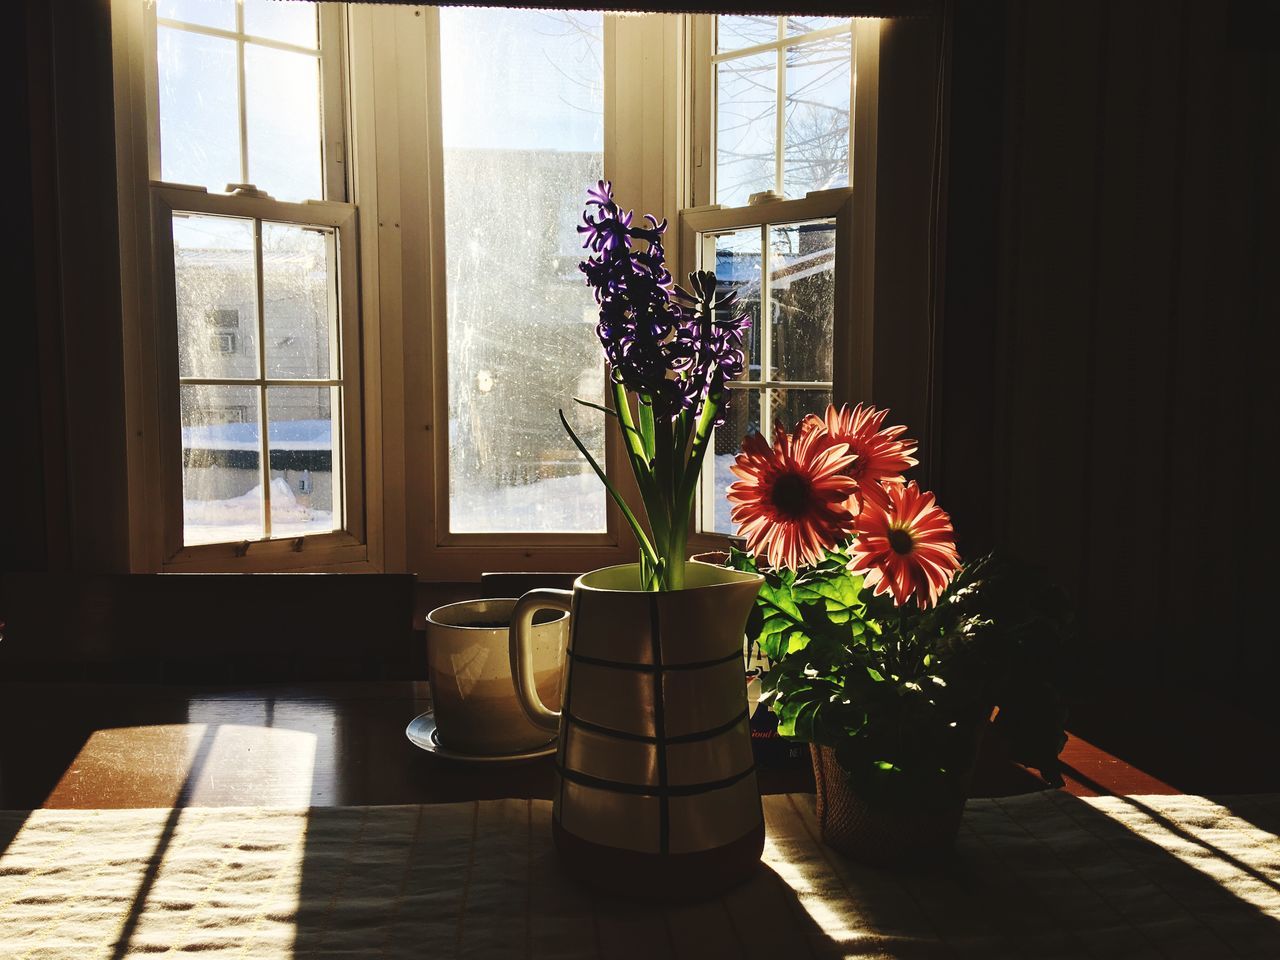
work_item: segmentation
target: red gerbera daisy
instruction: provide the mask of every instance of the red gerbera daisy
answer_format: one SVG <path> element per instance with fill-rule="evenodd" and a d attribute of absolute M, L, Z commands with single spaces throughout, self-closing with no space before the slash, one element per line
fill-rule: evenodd
<path fill-rule="evenodd" d="M 858 483 L 861 496 L 887 506 L 888 501 L 881 484 L 903 484 L 903 472 L 919 463 L 913 456 L 917 449 L 916 441 L 900 438 L 907 428 L 903 426 L 882 427 L 888 411 L 860 404 L 850 409 L 846 403 L 838 409 L 830 404 L 823 419 L 811 414 L 804 423 L 805 430 L 816 430 L 825 435 L 829 443 L 846 445 L 857 458 L 848 472 Z"/>
<path fill-rule="evenodd" d="M 851 552 L 850 571 L 865 574 L 865 586 L 874 586 L 876 596 L 891 591 L 897 605 L 903 606 L 913 593 L 921 609 L 933 605 L 961 563 L 954 542 L 954 532 L 949 515 L 938 506 L 932 493 L 920 491 L 915 481 L 904 484 L 892 484 L 884 488 L 887 505 L 868 500 L 857 520 L 858 535 Z"/>
<path fill-rule="evenodd" d="M 817 432 L 798 430 L 793 438 L 780 424 L 775 427 L 773 447 L 758 433 L 744 438 L 742 450 L 731 469 L 741 479 L 730 486 L 726 497 L 732 505 L 731 518 L 747 541 L 747 549 L 756 557 L 765 556 L 772 567 L 796 570 L 802 565 L 821 562 L 825 551 L 845 541 L 853 533 L 856 507 L 851 510 L 851 499 L 856 497 L 856 484 L 847 473 L 853 458 L 844 444 L 828 444 Z"/>

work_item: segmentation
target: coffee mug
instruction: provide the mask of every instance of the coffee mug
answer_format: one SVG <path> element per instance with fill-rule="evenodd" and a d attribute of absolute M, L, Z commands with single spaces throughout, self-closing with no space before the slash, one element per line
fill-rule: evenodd
<path fill-rule="evenodd" d="M 516 602 L 515 598 L 469 600 L 438 607 L 427 616 L 428 664 L 438 744 L 456 752 L 490 756 L 532 750 L 550 743 L 555 734 L 530 723 L 517 697 L 510 666 L 509 622 Z M 533 680 L 544 703 L 558 707 L 568 629 L 569 614 L 561 611 L 544 611 L 535 621 L 529 634 Z"/>

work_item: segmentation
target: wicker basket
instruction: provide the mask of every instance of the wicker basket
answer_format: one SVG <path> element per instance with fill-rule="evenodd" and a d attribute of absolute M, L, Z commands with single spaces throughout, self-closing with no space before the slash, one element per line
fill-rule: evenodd
<path fill-rule="evenodd" d="M 928 861 L 943 856 L 953 847 L 960 825 L 965 803 L 964 791 L 959 791 L 954 805 L 940 810 L 902 808 L 888 809 L 870 805 L 850 787 L 847 776 L 830 747 L 811 745 L 816 791 L 816 813 L 824 843 L 850 858 L 869 865 L 882 866 Z"/>

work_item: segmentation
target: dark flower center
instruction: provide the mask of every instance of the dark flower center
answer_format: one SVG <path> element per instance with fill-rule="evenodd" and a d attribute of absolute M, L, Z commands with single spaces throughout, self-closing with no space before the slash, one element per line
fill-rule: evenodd
<path fill-rule="evenodd" d="M 810 499 L 810 484 L 807 478 L 797 473 L 784 473 L 774 481 L 771 492 L 770 500 L 775 509 L 784 516 L 790 518 L 799 518 L 806 514 Z"/>
<path fill-rule="evenodd" d="M 895 527 L 891 527 L 888 531 L 887 538 L 890 546 L 893 551 L 900 555 L 909 555 L 913 550 L 914 542 L 910 533 L 903 529 Z"/>

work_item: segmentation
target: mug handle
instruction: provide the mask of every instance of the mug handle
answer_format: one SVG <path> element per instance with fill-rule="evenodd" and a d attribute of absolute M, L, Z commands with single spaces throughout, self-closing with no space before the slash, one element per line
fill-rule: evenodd
<path fill-rule="evenodd" d="M 560 712 L 547 709 L 538 694 L 534 677 L 533 651 L 531 637 L 534 616 L 539 610 L 550 609 L 571 613 L 572 591 L 544 588 L 539 588 L 526 593 L 518 599 L 512 613 L 510 636 L 510 664 L 517 698 L 529 720 L 537 727 L 554 732 L 559 728 Z"/>

